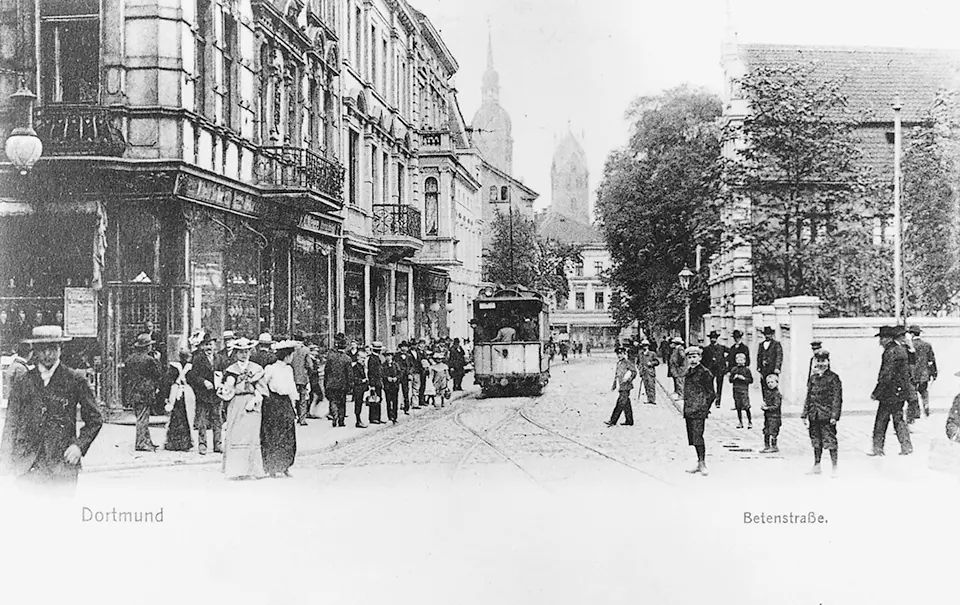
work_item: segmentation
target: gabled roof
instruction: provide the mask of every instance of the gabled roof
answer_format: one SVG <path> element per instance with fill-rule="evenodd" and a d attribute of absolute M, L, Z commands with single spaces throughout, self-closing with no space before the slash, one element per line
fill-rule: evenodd
<path fill-rule="evenodd" d="M 960 83 L 960 50 L 950 50 L 868 47 L 845 47 L 748 44 L 739 46 L 740 54 L 748 71 L 757 66 L 779 66 L 791 63 L 811 62 L 816 65 L 815 72 L 825 78 L 843 78 L 842 92 L 847 96 L 850 108 L 855 111 L 869 111 L 872 118 L 867 121 L 893 122 L 892 104 L 898 95 L 902 106 L 901 116 L 904 122 L 916 122 L 925 117 L 939 90 L 957 88 Z"/>
<path fill-rule="evenodd" d="M 541 236 L 547 239 L 553 239 L 564 243 L 573 244 L 604 243 L 604 239 L 597 229 L 591 225 L 581 222 L 555 211 L 549 210 L 537 215 L 538 219 L 538 229 Z"/>

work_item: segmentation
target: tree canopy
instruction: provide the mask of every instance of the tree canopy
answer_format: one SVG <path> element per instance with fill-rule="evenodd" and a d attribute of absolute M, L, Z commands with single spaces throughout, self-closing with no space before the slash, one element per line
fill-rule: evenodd
<path fill-rule="evenodd" d="M 707 255 L 715 248 L 719 233 L 718 210 L 712 202 L 717 194 L 715 172 L 720 151 L 716 122 L 721 113 L 721 99 L 704 90 L 681 86 L 654 96 L 640 97 L 632 103 L 626 114 L 630 124 L 630 138 L 626 146 L 611 153 L 607 160 L 597 202 L 598 219 L 613 260 L 609 278 L 615 290 L 611 311 L 622 325 L 638 319 L 643 327 L 656 329 L 677 328 L 683 319 L 684 299 L 677 276 L 684 266 L 693 267 L 696 245 L 702 245 Z M 709 294 L 704 271 L 693 279 L 690 293 L 694 313 L 706 313 L 709 308 Z"/>

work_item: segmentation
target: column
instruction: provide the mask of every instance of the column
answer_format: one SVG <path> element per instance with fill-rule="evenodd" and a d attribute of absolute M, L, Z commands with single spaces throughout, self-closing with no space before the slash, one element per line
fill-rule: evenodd
<path fill-rule="evenodd" d="M 344 247 L 344 241 L 342 237 L 337 239 L 336 244 L 335 275 L 337 296 L 341 303 L 337 306 L 336 315 L 336 332 L 341 333 L 345 332 L 345 304 L 342 302 L 346 299 L 345 286 Z"/>
<path fill-rule="evenodd" d="M 407 340 L 414 340 L 416 333 L 415 329 L 414 292 L 413 268 L 412 265 L 407 275 Z"/>
<path fill-rule="evenodd" d="M 364 291 L 365 296 L 364 313 L 364 337 L 365 343 L 369 344 L 373 339 L 372 323 L 374 310 L 374 302 L 371 289 L 371 267 L 369 263 L 364 263 Z"/>
<path fill-rule="evenodd" d="M 396 268 L 392 267 L 389 271 L 389 289 L 387 295 L 387 318 L 388 324 L 387 343 L 384 344 L 390 350 L 396 350 L 397 335 L 394 334 L 393 326 L 395 322 L 396 298 L 395 294 L 396 290 Z"/>

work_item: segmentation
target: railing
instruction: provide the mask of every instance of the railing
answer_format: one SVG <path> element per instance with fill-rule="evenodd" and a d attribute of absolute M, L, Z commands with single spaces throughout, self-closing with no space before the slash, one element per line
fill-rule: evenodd
<path fill-rule="evenodd" d="M 254 169 L 258 185 L 264 185 L 306 188 L 342 202 L 344 169 L 338 162 L 323 157 L 307 149 L 287 146 L 277 146 L 275 147 L 261 147 L 257 155 Z"/>
<path fill-rule="evenodd" d="M 421 230 L 421 215 L 418 209 L 408 205 L 386 204 L 374 204 L 373 209 L 373 230 L 374 234 L 381 237 L 388 236 L 404 236 L 420 240 L 422 239 Z"/>
<path fill-rule="evenodd" d="M 35 109 L 35 129 L 43 144 L 44 155 L 69 155 L 121 157 L 128 146 L 122 131 L 122 123 L 123 109 L 96 105 L 78 104 L 43 105 Z"/>

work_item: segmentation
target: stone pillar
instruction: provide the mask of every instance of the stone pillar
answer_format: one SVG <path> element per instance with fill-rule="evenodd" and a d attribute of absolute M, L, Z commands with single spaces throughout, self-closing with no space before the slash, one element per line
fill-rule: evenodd
<path fill-rule="evenodd" d="M 388 350 L 396 350 L 397 335 L 394 332 L 396 312 L 396 269 L 394 265 L 389 271 L 389 288 L 386 299 L 387 301 L 387 342 L 384 343 Z"/>
<path fill-rule="evenodd" d="M 406 336 L 408 340 L 412 340 L 416 337 L 415 322 L 414 289 L 414 271 L 412 265 L 407 275 L 407 334 Z"/>
<path fill-rule="evenodd" d="M 776 300 L 774 305 L 782 305 L 787 311 L 790 333 L 789 343 L 784 348 L 784 362 L 781 374 L 785 376 L 787 388 L 783 389 L 784 406 L 796 410 L 801 409 L 805 397 L 807 376 L 809 367 L 810 353 L 809 343 L 813 340 L 814 325 L 819 317 L 822 301 L 816 296 L 800 296 Z"/>
<path fill-rule="evenodd" d="M 336 292 L 338 293 L 340 304 L 337 305 L 336 314 L 336 332 L 341 333 L 345 332 L 345 302 L 346 298 L 345 285 L 345 274 L 344 241 L 342 237 L 337 239 L 336 244 L 335 274 L 336 284 Z"/>
<path fill-rule="evenodd" d="M 365 296 L 364 307 L 364 341 L 368 344 L 373 341 L 373 316 L 375 303 L 371 289 L 371 267 L 369 263 L 364 263 L 364 292 Z"/>

